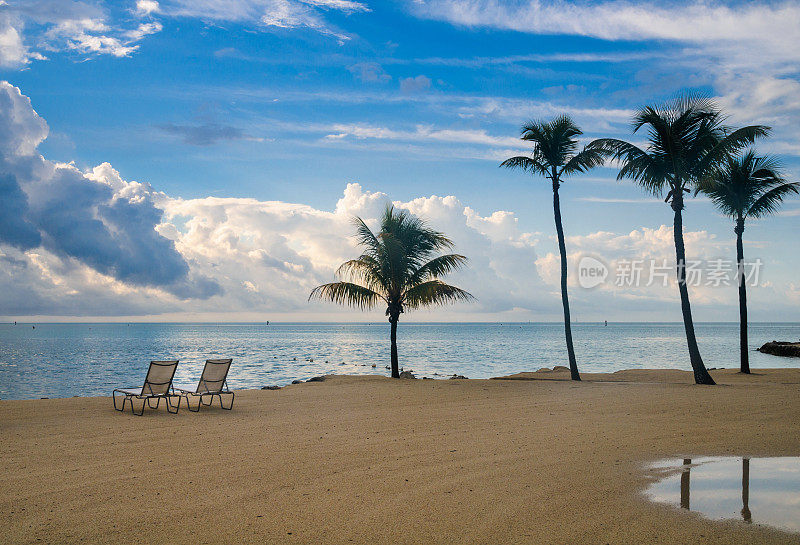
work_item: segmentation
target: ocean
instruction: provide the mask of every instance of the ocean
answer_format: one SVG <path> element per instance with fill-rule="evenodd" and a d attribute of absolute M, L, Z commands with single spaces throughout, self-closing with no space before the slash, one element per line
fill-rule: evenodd
<path fill-rule="evenodd" d="M 389 354 L 389 323 L 376 323 L 238 323 L 210 324 L 184 323 L 0 324 L 0 399 L 110 395 L 113 388 L 141 386 L 150 359 L 180 359 L 175 383 L 195 384 L 206 358 L 230 357 L 234 360 L 228 383 L 233 388 L 259 388 L 265 385 L 282 385 L 324 374 L 388 374 Z M 400 323 L 398 330 L 400 365 L 420 377 L 444 378 L 455 373 L 472 378 L 485 378 L 567 364 L 562 325 L 558 323 Z M 579 323 L 572 325 L 578 366 L 583 372 L 607 372 L 627 368 L 667 368 L 690 369 L 682 323 Z M 695 325 L 701 352 L 708 367 L 738 367 L 738 323 L 700 323 Z M 753 323 L 750 328 L 751 367 L 800 367 L 800 359 L 775 357 L 754 350 L 769 340 L 799 341 L 800 323 Z"/>

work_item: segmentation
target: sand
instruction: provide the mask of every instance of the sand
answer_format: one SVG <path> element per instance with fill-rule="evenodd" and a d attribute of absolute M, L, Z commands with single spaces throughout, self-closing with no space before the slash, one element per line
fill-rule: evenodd
<path fill-rule="evenodd" d="M 726 543 L 798 543 L 800 536 L 738 522 L 713 522 L 685 510 L 648 503 L 641 492 L 654 477 L 643 465 L 660 458 L 709 455 L 800 456 L 800 370 L 760 370 L 749 378 L 726 369 L 712 372 L 719 387 L 692 386 L 690 373 L 678 371 L 631 371 L 605 375 L 586 375 L 583 383 L 571 383 L 564 372 L 543 372 L 514 376 L 538 380 L 393 380 L 382 377 L 333 377 L 323 382 L 294 385 L 275 391 L 239 391 L 233 412 L 216 409 L 170 415 L 163 408 L 140 417 L 114 412 L 109 397 L 0 402 L 0 542 L 11 543 L 138 543 L 143 540 L 170 543 Z"/>

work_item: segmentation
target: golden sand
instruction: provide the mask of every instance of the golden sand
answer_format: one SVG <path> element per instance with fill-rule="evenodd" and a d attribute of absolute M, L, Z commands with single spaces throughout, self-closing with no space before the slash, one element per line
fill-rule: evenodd
<path fill-rule="evenodd" d="M 634 371 L 584 376 L 584 383 L 571 383 L 562 371 L 515 375 L 516 380 L 393 380 L 382 377 L 336 377 L 272 391 L 239 391 L 233 411 L 207 410 L 170 415 L 162 408 L 139 417 L 114 412 L 109 397 L 0 402 L 0 540 L 4 543 L 424 543 L 742 543 L 798 543 L 800 536 L 737 522 L 711 522 L 692 512 L 650 503 L 641 494 L 653 476 L 642 468 L 657 458 L 711 455 L 800 455 L 800 370 L 759 370 L 749 377 L 728 370 L 711 372 L 719 387 L 691 385 L 691 373 L 676 371 Z"/>

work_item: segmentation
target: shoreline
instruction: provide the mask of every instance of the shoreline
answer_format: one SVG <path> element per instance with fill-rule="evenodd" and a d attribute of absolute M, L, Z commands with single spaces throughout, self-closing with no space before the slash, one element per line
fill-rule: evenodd
<path fill-rule="evenodd" d="M 239 390 L 233 412 L 215 408 L 169 415 L 162 408 L 139 417 L 115 412 L 108 397 L 0 401 L 0 515 L 7 543 L 60 542 L 131 543 L 140 539 L 142 528 L 157 528 L 174 543 L 216 542 L 210 536 L 223 532 L 222 542 L 310 543 L 441 543 L 797 543 L 798 535 L 744 523 L 710 521 L 692 512 L 648 502 L 641 494 L 654 477 L 644 469 L 648 462 L 671 457 L 729 455 L 765 456 L 800 455 L 796 418 L 800 411 L 800 369 L 768 369 L 746 376 L 734 370 L 711 371 L 719 386 L 694 386 L 688 370 L 630 370 L 607 374 L 584 373 L 581 384 L 561 379 L 559 370 L 493 379 L 443 380 L 396 380 L 381 376 L 330 376 L 321 382 L 303 383 L 273 391 Z"/>

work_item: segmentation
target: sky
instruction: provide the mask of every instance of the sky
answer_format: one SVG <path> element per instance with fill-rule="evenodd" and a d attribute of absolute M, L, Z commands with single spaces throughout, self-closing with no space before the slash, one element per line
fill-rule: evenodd
<path fill-rule="evenodd" d="M 635 109 L 693 91 L 716 99 L 733 127 L 755 123 L 772 126 L 772 135 L 755 146 L 759 153 L 777 156 L 789 180 L 800 181 L 800 4 L 793 2 L 585 2 L 502 0 L 10 0 L 0 1 L 0 303 L 0 320 L 133 321 L 383 321 L 382 309 L 365 313 L 306 299 L 313 286 L 333 280 L 337 264 L 358 255 L 350 219 L 357 214 L 373 225 L 387 203 L 412 211 L 452 238 L 470 266 L 447 279 L 476 295 L 476 302 L 408 314 L 404 321 L 559 321 L 561 312 L 551 186 L 544 179 L 498 167 L 504 159 L 530 150 L 519 138 L 522 123 L 568 113 L 583 130 L 582 143 L 608 136 L 643 143 L 643 136 L 630 131 Z M 670 208 L 660 199 L 617 177 L 611 164 L 567 180 L 560 191 L 569 262 L 572 315 L 575 321 L 679 321 L 680 309 L 674 280 L 657 274 L 675 264 Z M 800 321 L 800 254 L 797 236 L 800 202 L 795 196 L 773 217 L 748 222 L 744 236 L 745 254 L 755 275 L 747 297 L 752 321 Z M 719 278 L 735 258 L 733 224 L 701 196 L 688 201 L 684 217 L 688 258 L 698 262 L 698 281 L 690 289 L 696 320 L 737 321 L 737 288 Z M 606 271 L 601 283 L 587 287 L 579 270 L 589 262 Z M 631 279 L 639 266 L 642 281 Z"/>

